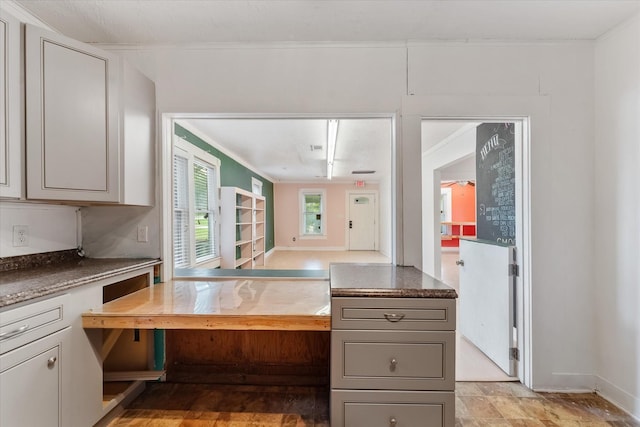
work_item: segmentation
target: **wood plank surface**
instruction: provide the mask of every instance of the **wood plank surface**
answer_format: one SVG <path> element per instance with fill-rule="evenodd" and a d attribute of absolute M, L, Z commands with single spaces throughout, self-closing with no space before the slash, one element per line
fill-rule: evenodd
<path fill-rule="evenodd" d="M 245 331 L 209 330 L 168 330 L 166 336 L 166 368 L 168 381 L 179 382 L 228 384 L 315 385 L 328 384 L 330 336 L 330 331 L 278 331 L 249 330 Z"/>
<path fill-rule="evenodd" d="M 229 280 L 209 280 L 169 281 L 146 288 L 104 304 L 83 314 L 83 328 L 153 329 L 236 330 L 259 330 L 330 331 L 330 295 L 329 282 L 325 280 L 269 280 L 233 279 Z"/>

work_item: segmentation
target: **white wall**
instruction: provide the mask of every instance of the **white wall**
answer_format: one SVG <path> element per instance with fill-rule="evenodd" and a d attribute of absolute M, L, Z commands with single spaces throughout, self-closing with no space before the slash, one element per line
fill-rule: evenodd
<path fill-rule="evenodd" d="M 484 44 L 480 45 L 451 43 L 417 46 L 409 51 L 409 91 L 424 98 L 423 105 L 432 105 L 441 96 L 458 95 L 467 106 L 453 105 L 442 107 L 442 112 L 455 112 L 476 103 L 478 114 L 513 115 L 528 114 L 526 97 L 546 97 L 548 101 L 548 123 L 541 123 L 544 113 L 532 120 L 531 165 L 530 169 L 532 250 L 529 268 L 524 274 L 530 274 L 532 294 L 532 336 L 533 348 L 532 385 L 539 389 L 578 388 L 594 388 L 594 347 L 592 311 L 594 286 L 592 265 L 593 251 L 589 234 L 583 231 L 593 229 L 593 195 L 591 186 L 572 187 L 572 196 L 567 197 L 564 185 L 571 182 L 590 182 L 593 175 L 593 46 L 588 43 L 527 44 L 517 45 Z M 413 144 L 405 138 L 403 144 L 417 149 L 419 140 Z M 404 167 L 418 168 L 417 161 Z M 413 107 L 413 117 L 419 113 L 419 107 Z M 567 269 L 568 265 L 583 266 Z M 405 210 L 409 201 L 405 200 Z"/>
<path fill-rule="evenodd" d="M 432 105 L 445 95 L 462 97 L 472 106 L 492 98 L 544 97 L 548 122 L 532 123 L 538 138 L 531 145 L 532 249 L 531 271 L 534 309 L 533 337 L 534 349 L 533 386 L 540 388 L 594 388 L 593 289 L 593 248 L 589 230 L 593 229 L 593 191 L 589 185 L 576 185 L 567 198 L 567 182 L 591 182 L 593 173 L 593 44 L 584 42 L 571 43 L 507 44 L 493 43 L 438 43 L 408 46 L 361 47 L 219 48 L 147 48 L 121 50 L 125 56 L 156 82 L 158 109 L 163 112 L 264 113 L 344 113 L 399 112 L 403 115 L 398 124 L 402 132 L 398 140 L 402 202 L 399 219 L 402 232 L 399 264 L 420 266 L 422 262 L 421 237 L 421 190 L 420 111 L 403 109 L 413 98 Z M 523 111 L 501 111 L 493 109 L 493 114 L 516 115 Z"/>
<path fill-rule="evenodd" d="M 76 215 L 77 207 L 2 201 L 0 205 L 0 258 L 71 249 L 77 248 L 77 220 Z M 28 247 L 13 247 L 13 225 L 28 225 Z"/>
<path fill-rule="evenodd" d="M 531 166 L 530 174 L 532 249 L 530 269 L 533 303 L 533 385 L 538 388 L 591 388 L 597 383 L 604 393 L 611 395 L 638 414 L 640 373 L 639 266 L 639 152 L 639 18 L 598 40 L 595 51 L 592 43 L 501 44 L 497 43 L 434 43 L 408 46 L 243 48 L 128 48 L 121 52 L 156 82 L 158 110 L 162 112 L 255 113 L 345 113 L 398 112 L 403 116 L 398 123 L 399 194 L 400 264 L 421 265 L 420 107 L 457 97 L 481 108 L 487 99 L 519 99 L 523 97 L 545 97 L 547 122 L 532 121 Z M 101 242 L 107 229 L 103 224 L 85 232 L 85 245 L 95 245 L 97 255 L 110 246 L 115 254 L 156 252 L 155 235 L 147 246 L 132 241 L 132 217 L 152 225 L 159 220 L 158 208 L 96 208 L 95 215 L 113 216 L 113 236 Z M 44 224 L 56 228 L 56 218 L 67 217 L 75 208 L 65 207 L 46 216 Z M 2 242 L 6 242 L 6 223 L 14 222 L 1 211 Z M 39 211 L 41 207 L 29 205 L 16 211 L 21 215 Z M 50 231 L 38 228 L 34 235 L 43 242 Z M 89 229 L 94 224 L 91 209 L 83 215 Z M 442 107 L 441 112 L 461 111 L 459 105 Z M 71 245 L 70 231 L 63 236 L 63 248 Z M 515 111 L 494 109 L 493 114 L 519 114 Z M 50 245 L 43 243 L 37 250 L 47 251 Z M 417 108 L 407 109 L 413 97 Z M 594 118 L 597 143 L 594 147 Z"/>
<path fill-rule="evenodd" d="M 640 15 L 636 17 L 597 40 L 595 51 L 595 97 L 596 101 L 595 164 L 594 188 L 597 202 L 595 206 L 595 222 L 598 226 L 593 229 L 592 243 L 595 248 L 595 280 L 597 303 L 594 310 L 598 349 L 596 370 L 600 392 L 640 418 L 640 189 Z"/>
<path fill-rule="evenodd" d="M 379 251 L 391 259 L 393 255 L 393 245 L 392 238 L 393 208 L 391 196 L 392 192 L 392 179 L 389 177 L 379 181 L 379 191 L 378 195 L 379 201 Z"/>
<path fill-rule="evenodd" d="M 82 208 L 82 244 L 87 257 L 98 258 L 157 258 L 161 257 L 160 242 L 160 232 L 159 207 L 117 206 L 95 206 Z M 148 242 L 138 242 L 138 226 L 148 226 Z"/>

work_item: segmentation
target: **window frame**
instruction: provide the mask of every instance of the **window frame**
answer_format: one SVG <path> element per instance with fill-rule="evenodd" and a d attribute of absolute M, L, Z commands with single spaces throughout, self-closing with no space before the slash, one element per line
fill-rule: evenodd
<path fill-rule="evenodd" d="M 189 235 L 188 266 L 176 267 L 181 268 L 197 267 L 216 268 L 220 266 L 221 259 L 220 234 L 220 159 L 183 139 L 176 136 L 174 143 L 172 157 L 172 168 L 174 163 L 176 155 L 187 159 L 187 163 L 188 213 L 188 223 L 192 225 L 189 229 Z M 215 172 L 215 186 L 213 190 L 209 189 L 209 195 L 213 194 L 214 198 L 208 197 L 209 212 L 213 212 L 215 216 L 215 222 L 213 226 L 214 254 L 198 258 L 196 252 L 195 223 L 196 206 L 195 205 L 195 190 L 194 167 L 197 163 L 204 166 L 213 168 Z M 175 203 L 172 191 L 172 216 L 175 212 Z M 173 267 L 176 268 L 175 263 L 175 248 L 172 252 L 174 257 L 173 262 Z M 175 186 L 175 182 L 172 181 L 172 190 Z M 172 228 L 174 225 L 174 218 L 172 218 Z M 174 234 L 176 230 L 172 230 Z"/>
<path fill-rule="evenodd" d="M 263 181 L 257 178 L 253 177 L 251 179 L 252 183 L 251 188 L 251 192 L 260 196 L 263 196 Z M 255 192 L 256 188 L 259 188 L 260 192 Z"/>
<path fill-rule="evenodd" d="M 327 230 L 326 217 L 327 207 L 326 190 L 323 188 L 320 189 L 316 188 L 304 188 L 299 190 L 299 239 L 327 239 Z M 318 234 L 312 234 L 306 233 L 305 226 L 305 195 L 320 195 L 321 232 Z"/>

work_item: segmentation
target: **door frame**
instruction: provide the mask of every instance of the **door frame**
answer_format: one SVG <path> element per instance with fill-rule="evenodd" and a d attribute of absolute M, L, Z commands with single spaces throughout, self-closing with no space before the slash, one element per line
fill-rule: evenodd
<path fill-rule="evenodd" d="M 350 211 L 350 199 L 351 195 L 366 194 L 374 194 L 376 203 L 374 214 L 375 227 L 374 228 L 374 251 L 380 251 L 379 238 L 379 200 L 379 190 L 348 190 L 345 194 L 345 246 L 346 250 L 350 250 L 350 240 L 348 223 Z"/>
<path fill-rule="evenodd" d="M 530 159 L 530 116 L 496 116 L 488 115 L 467 117 L 463 116 L 432 117 L 426 116 L 421 118 L 420 123 L 426 120 L 441 121 L 496 122 L 515 122 L 521 125 L 515 127 L 520 134 L 520 138 L 516 138 L 515 149 L 516 203 L 516 241 L 520 243 L 516 252 L 516 261 L 520 269 L 520 274 L 515 279 L 515 292 L 516 296 L 515 311 L 517 334 L 517 346 L 520 356 L 517 371 L 517 378 L 528 387 L 532 387 L 531 368 L 531 295 L 529 275 L 530 271 L 530 188 L 528 172 Z M 441 278 L 441 247 L 437 232 L 440 228 L 440 217 L 435 211 L 439 209 L 441 179 L 440 170 L 470 153 L 475 152 L 475 140 L 473 146 L 464 144 L 448 147 L 453 138 L 449 137 L 422 153 L 422 186 L 423 269 L 429 269 L 435 277 Z"/>

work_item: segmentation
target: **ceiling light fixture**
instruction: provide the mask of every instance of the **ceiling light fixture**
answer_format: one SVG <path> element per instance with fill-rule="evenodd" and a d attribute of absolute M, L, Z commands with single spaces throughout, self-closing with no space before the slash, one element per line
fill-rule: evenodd
<path fill-rule="evenodd" d="M 333 119 L 327 121 L 327 179 L 330 180 L 332 179 L 333 171 L 333 167 L 335 154 L 338 130 L 338 120 Z"/>

